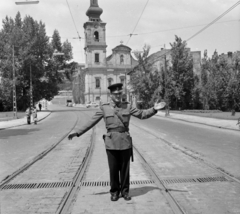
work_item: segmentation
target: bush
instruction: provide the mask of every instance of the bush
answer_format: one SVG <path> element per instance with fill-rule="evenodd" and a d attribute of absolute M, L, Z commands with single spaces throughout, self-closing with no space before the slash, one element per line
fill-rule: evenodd
<path fill-rule="evenodd" d="M 195 113 L 219 113 L 223 111 L 219 110 L 198 110 L 194 109 L 196 110 L 184 110 L 181 112 Z"/>

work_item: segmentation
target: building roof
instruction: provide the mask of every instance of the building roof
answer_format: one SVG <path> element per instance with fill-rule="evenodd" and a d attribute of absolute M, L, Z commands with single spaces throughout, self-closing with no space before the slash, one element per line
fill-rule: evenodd
<path fill-rule="evenodd" d="M 119 45 L 112 49 L 113 52 L 118 51 L 124 51 L 131 52 L 132 49 L 130 47 L 120 44 L 122 45 Z"/>

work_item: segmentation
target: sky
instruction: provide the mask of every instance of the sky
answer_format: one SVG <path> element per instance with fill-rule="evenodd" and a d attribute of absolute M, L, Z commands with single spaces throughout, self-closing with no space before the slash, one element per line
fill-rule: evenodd
<path fill-rule="evenodd" d="M 216 49 L 219 54 L 223 53 L 240 51 L 240 4 L 208 28 L 188 41 L 191 37 L 239 1 L 235 0 L 137 0 L 98 0 L 99 7 L 103 9 L 101 20 L 106 23 L 107 57 L 112 53 L 112 49 L 122 42 L 134 51 L 143 49 L 144 44 L 150 45 L 151 49 L 150 53 L 154 53 L 165 47 L 169 49 L 174 41 L 176 35 L 182 39 L 187 41 L 187 46 L 193 51 L 201 51 L 203 56 L 204 49 L 208 51 L 208 56 L 211 56 Z M 2 20 L 7 16 L 14 18 L 19 10 L 22 18 L 28 15 L 32 17 L 36 20 L 45 23 L 47 36 L 51 37 L 55 28 L 59 31 L 62 43 L 67 39 L 71 44 L 73 48 L 73 60 L 80 63 L 85 63 L 84 52 L 84 31 L 83 24 L 88 21 L 86 13 L 90 5 L 90 0 L 39 0 L 39 4 L 33 5 L 16 5 L 15 1 L 26 1 L 24 0 L 0 0 L 0 19 Z M 77 39 L 78 33 L 82 39 Z M 137 34 L 130 37 L 130 33 Z M 1 21 L 0 29 L 2 29 L 2 23 Z"/>

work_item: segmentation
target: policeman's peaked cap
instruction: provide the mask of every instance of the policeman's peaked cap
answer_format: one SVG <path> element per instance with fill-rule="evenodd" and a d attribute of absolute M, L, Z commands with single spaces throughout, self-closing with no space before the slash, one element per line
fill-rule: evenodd
<path fill-rule="evenodd" d="M 108 87 L 108 89 L 109 89 L 111 93 L 121 93 L 122 91 L 123 84 L 121 83 L 115 83 L 117 84 L 113 84 Z"/>

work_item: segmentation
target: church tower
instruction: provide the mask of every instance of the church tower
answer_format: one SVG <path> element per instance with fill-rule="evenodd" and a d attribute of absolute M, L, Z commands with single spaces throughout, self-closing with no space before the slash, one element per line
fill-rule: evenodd
<path fill-rule="evenodd" d="M 98 4 L 98 0 L 90 0 L 90 6 L 86 13 L 89 19 L 88 21 L 84 23 L 85 43 L 84 49 L 85 51 L 85 90 L 84 94 L 85 100 L 85 104 L 90 102 L 94 102 L 98 103 L 101 101 L 102 103 L 109 102 L 110 100 L 109 92 L 108 87 L 112 84 L 121 82 L 123 84 L 125 97 L 129 98 L 129 92 L 127 88 L 127 85 L 130 79 L 130 76 L 126 74 L 138 63 L 131 55 L 131 48 L 128 47 L 122 44 L 123 42 L 119 45 L 112 49 L 112 54 L 106 57 L 107 44 L 106 46 L 106 23 L 102 22 L 100 17 L 103 11 Z"/>
<path fill-rule="evenodd" d="M 101 90 L 103 86 L 103 80 L 100 74 L 104 73 L 106 66 L 106 47 L 107 49 L 106 40 L 106 34 L 105 29 L 106 23 L 102 22 L 100 17 L 103 11 L 98 5 L 98 0 L 90 0 L 90 6 L 85 14 L 90 18 L 84 25 L 85 43 L 84 51 L 85 49 L 85 66 L 86 70 L 85 83 L 85 102 L 94 101 L 99 101 L 101 98 Z"/>

